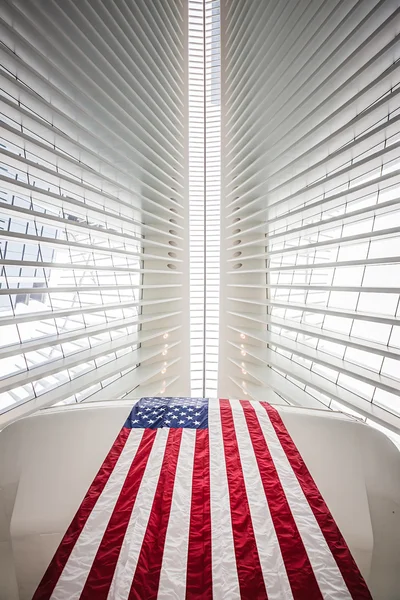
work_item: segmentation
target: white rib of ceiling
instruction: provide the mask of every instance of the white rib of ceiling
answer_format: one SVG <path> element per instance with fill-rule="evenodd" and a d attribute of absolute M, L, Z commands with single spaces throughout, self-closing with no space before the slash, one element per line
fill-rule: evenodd
<path fill-rule="evenodd" d="M 2 127 L 0 153 L 0 426 L 32 411 L 52 404 L 120 398 L 127 394 L 162 393 L 176 389 L 187 394 L 188 375 L 181 365 L 184 342 L 182 330 L 183 290 L 182 260 L 185 240 L 184 185 L 184 4 L 177 0 L 101 0 L 46 0 L 2 0 L 0 15 L 1 113 Z"/>
<path fill-rule="evenodd" d="M 330 407 L 352 413 L 376 426 L 398 432 L 400 428 L 400 185 L 400 10 L 398 1 L 341 0 L 277 1 L 236 0 L 222 2 L 223 136 L 227 144 L 223 150 L 226 282 L 225 301 L 225 362 L 221 372 L 221 384 L 231 385 L 254 398 L 262 398 L 265 385 L 270 385 L 282 400 L 318 408 Z"/>

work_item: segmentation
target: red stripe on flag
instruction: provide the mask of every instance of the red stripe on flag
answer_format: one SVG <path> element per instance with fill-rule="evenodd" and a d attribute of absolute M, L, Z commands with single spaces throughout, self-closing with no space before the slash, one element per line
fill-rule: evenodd
<path fill-rule="evenodd" d="M 243 399 L 242 404 L 265 494 L 268 504 L 292 591 L 295 600 L 322 600 L 323 597 L 319 588 L 317 581 L 284 491 L 259 422 L 254 408 L 249 401 Z"/>
<path fill-rule="evenodd" d="M 176 471 L 183 429 L 170 429 L 166 446 L 160 474 L 154 499 L 140 553 L 128 600 L 153 600 L 157 598 L 165 540 L 171 508 L 173 491 Z"/>
<path fill-rule="evenodd" d="M 156 429 L 145 429 L 135 456 L 131 464 L 108 524 L 97 552 L 79 600 L 106 600 L 110 588 L 124 538 L 142 479 L 146 468 L 151 450 L 153 446 L 157 431 Z"/>
<path fill-rule="evenodd" d="M 372 600 L 371 595 L 363 578 L 340 531 L 301 456 L 289 434 L 277 410 L 265 403 L 261 403 L 267 412 L 281 444 L 311 508 L 331 552 L 334 557 L 345 582 L 351 595 L 354 600 Z"/>
<path fill-rule="evenodd" d="M 89 516 L 104 488 L 118 460 L 127 440 L 131 430 L 127 428 L 123 427 L 119 433 L 80 506 L 60 544 L 35 593 L 32 600 L 49 600 L 61 574 Z"/>
<path fill-rule="evenodd" d="M 229 401 L 220 399 L 220 409 L 225 456 L 230 502 L 233 536 L 241 600 L 266 600 L 267 596 L 256 543 L 247 496 L 231 407 Z"/>
<path fill-rule="evenodd" d="M 212 600 L 212 573 L 211 550 L 211 522 L 210 499 L 209 444 L 208 429 L 197 429 L 196 434 L 196 440 L 193 469 L 191 509 L 187 566 L 186 600 L 193 600 L 197 599 Z"/>

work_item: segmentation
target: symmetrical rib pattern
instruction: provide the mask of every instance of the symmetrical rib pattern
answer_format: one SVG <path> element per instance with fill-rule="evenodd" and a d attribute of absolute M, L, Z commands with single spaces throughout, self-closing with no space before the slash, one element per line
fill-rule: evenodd
<path fill-rule="evenodd" d="M 181 355 L 182 293 L 182 256 L 185 222 L 183 210 L 184 170 L 184 4 L 177 0 L 133 1 L 65 0 L 2 0 L 0 22 L 1 103 L 0 240 L 0 425 L 26 413 L 51 404 L 117 398 L 136 389 L 135 395 L 163 392 L 179 379 L 184 392 L 188 379 L 177 366 Z"/>
<path fill-rule="evenodd" d="M 400 108 L 400 9 L 396 0 L 265 0 L 176 0 L 47 0 L 1 0 L 0 29 L 1 98 L 0 245 L 0 426 L 28 412 L 54 404 L 157 394 L 243 397 L 342 410 L 392 432 L 400 431 Z"/>
<path fill-rule="evenodd" d="M 396 432 L 400 426 L 400 305 L 400 159 L 400 60 L 400 9 L 397 1 L 371 2 L 367 0 L 298 2 L 240 0 L 222 3 L 223 90 L 224 180 L 224 212 L 227 233 L 224 254 L 228 273 L 225 300 L 229 315 L 225 318 L 226 360 L 220 381 L 232 381 L 251 397 L 261 398 L 267 384 L 284 400 L 304 406 L 339 409 Z"/>

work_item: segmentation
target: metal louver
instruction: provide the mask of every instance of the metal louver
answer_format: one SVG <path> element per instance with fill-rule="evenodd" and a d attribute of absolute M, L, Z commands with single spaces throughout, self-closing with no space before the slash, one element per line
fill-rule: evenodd
<path fill-rule="evenodd" d="M 229 313 L 225 321 L 227 359 L 220 376 L 251 397 L 261 399 L 265 386 L 273 387 L 275 400 L 317 408 L 330 408 L 344 411 L 396 433 L 400 424 L 400 305 L 400 160 L 399 96 L 400 88 L 400 10 L 397 2 L 258 2 L 248 1 L 222 4 L 223 41 L 223 134 L 226 140 L 224 162 L 227 286 L 224 299 Z"/>
<path fill-rule="evenodd" d="M 182 350 L 182 251 L 184 247 L 185 225 L 183 209 L 184 95 L 184 9 L 180 3 L 134 1 L 41 2 L 17 0 L 1 3 L 1 118 L 2 122 L 0 188 L 0 425 L 47 405 L 96 400 L 164 392 L 178 381 L 185 387 L 185 376 L 178 368 Z"/>

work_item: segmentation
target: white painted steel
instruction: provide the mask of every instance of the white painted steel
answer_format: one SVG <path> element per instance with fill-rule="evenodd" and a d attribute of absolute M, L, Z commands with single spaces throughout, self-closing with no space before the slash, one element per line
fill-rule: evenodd
<path fill-rule="evenodd" d="M 397 284 L 400 276 L 400 142 L 400 115 L 398 98 L 400 91 L 400 7 L 395 0 L 372 1 L 258 2 L 254 0 L 222 2 L 222 130 L 225 143 L 223 150 L 223 314 L 220 385 L 233 393 L 239 389 L 259 399 L 273 372 L 274 390 L 291 403 L 296 385 L 302 400 L 348 412 L 376 426 L 387 428 L 395 438 L 400 428 L 400 290 Z"/>
<path fill-rule="evenodd" d="M 147 393 L 256 398 L 271 396 L 281 402 L 340 409 L 395 434 L 400 430 L 400 235 L 400 9 L 396 0 L 261 2 L 254 0 L 191 0 L 75 1 L 2 0 L 0 19 L 1 108 L 0 187 L 0 411 L 3 424 L 39 407 L 108 397 L 120 398 Z"/>
<path fill-rule="evenodd" d="M 101 396 L 105 388 L 116 399 L 143 385 L 158 393 L 170 386 L 171 392 L 188 393 L 187 359 L 178 367 L 179 359 L 187 354 L 186 327 L 181 327 L 184 320 L 186 266 L 182 262 L 186 249 L 185 180 L 185 6 L 180 2 L 110 1 L 77 2 L 52 0 L 44 4 L 35 0 L 2 0 L 0 13 L 1 115 L 2 125 L 0 159 L 0 421 L 4 424 L 51 403 L 79 402 Z"/>

